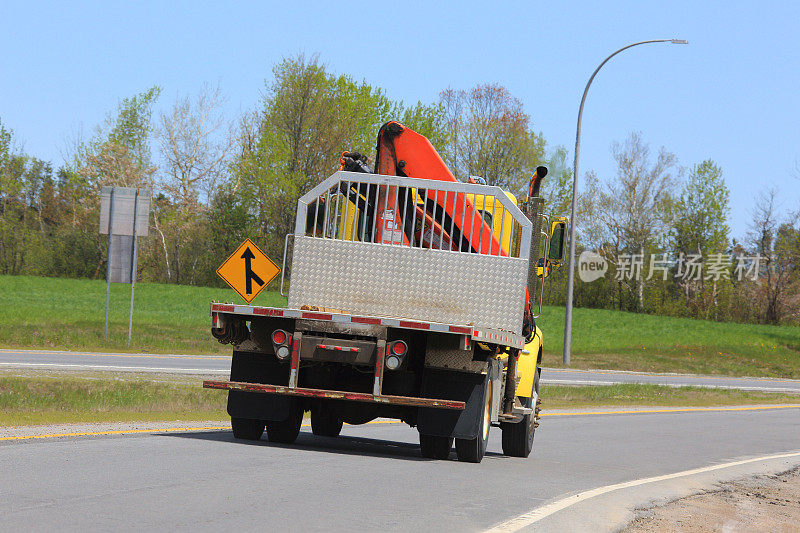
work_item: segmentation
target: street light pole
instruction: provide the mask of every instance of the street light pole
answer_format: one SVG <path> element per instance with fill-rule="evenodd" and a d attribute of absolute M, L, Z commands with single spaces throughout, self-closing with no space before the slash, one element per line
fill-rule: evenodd
<path fill-rule="evenodd" d="M 592 74 L 585 87 L 581 101 L 578 114 L 574 155 L 572 198 L 570 215 L 569 250 L 565 323 L 563 349 L 563 364 L 570 365 L 571 343 L 571 334 L 575 257 L 576 198 L 577 194 L 578 170 L 582 115 L 588 91 L 596 75 L 609 60 L 621 52 L 635 46 L 652 43 L 688 44 L 687 40 L 673 39 L 659 39 L 642 41 L 627 45 L 614 52 L 602 61 Z"/>

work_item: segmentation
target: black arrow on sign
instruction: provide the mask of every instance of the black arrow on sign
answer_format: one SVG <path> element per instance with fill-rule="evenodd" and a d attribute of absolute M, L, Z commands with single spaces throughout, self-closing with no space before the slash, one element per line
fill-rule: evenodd
<path fill-rule="evenodd" d="M 255 258 L 253 253 L 248 246 L 241 256 L 245 261 L 246 290 L 246 294 L 252 294 L 252 283 L 253 279 L 259 286 L 265 285 L 263 281 L 251 268 L 251 260 Z"/>

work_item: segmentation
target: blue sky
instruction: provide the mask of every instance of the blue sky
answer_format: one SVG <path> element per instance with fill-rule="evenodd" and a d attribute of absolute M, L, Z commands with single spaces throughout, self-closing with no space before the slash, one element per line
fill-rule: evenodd
<path fill-rule="evenodd" d="M 444 87 L 468 88 L 480 82 L 500 82 L 523 101 L 537 131 L 542 131 L 550 144 L 573 148 L 577 108 L 586 80 L 598 63 L 613 50 L 636 40 L 676 37 L 690 40 L 689 46 L 662 44 L 639 46 L 614 58 L 600 73 L 592 86 L 584 116 L 580 168 L 596 170 L 601 177 L 615 173 L 609 145 L 637 129 L 654 150 L 663 145 L 688 167 L 710 157 L 720 164 L 731 190 L 733 236 L 743 237 L 754 198 L 766 187 L 778 187 L 784 211 L 800 209 L 800 181 L 791 174 L 800 160 L 800 4 L 793 2 L 467 2 L 334 2 L 280 3 L 254 2 L 227 5 L 221 2 L 17 2 L 5 0 L 0 4 L 0 120 L 13 130 L 27 152 L 60 165 L 66 139 L 78 131 L 90 132 L 120 100 L 156 84 L 164 89 L 158 108 L 166 108 L 180 95 L 195 93 L 204 82 L 218 83 L 228 98 L 227 112 L 232 116 L 255 106 L 273 64 L 285 55 L 317 53 L 331 69 L 385 88 L 392 99 L 433 102 Z"/>

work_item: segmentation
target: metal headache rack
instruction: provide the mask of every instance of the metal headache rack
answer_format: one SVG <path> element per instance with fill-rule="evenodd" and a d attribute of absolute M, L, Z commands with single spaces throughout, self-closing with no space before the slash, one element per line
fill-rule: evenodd
<path fill-rule="evenodd" d="M 287 236 L 287 250 L 291 241 L 291 277 L 288 290 L 288 308 L 298 309 L 307 306 L 336 309 L 349 313 L 376 316 L 403 317 L 456 324 L 474 324 L 520 333 L 525 295 L 519 288 L 527 282 L 531 242 L 531 222 L 501 188 L 475 184 L 338 171 L 299 199 L 294 235 Z"/>

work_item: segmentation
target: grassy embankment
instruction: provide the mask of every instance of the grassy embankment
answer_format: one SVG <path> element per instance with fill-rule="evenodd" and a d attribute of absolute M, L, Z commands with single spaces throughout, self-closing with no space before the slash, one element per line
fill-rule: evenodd
<path fill-rule="evenodd" d="M 209 333 L 208 305 L 211 300 L 242 301 L 232 290 L 143 283 L 137 284 L 132 345 L 127 347 L 127 324 L 130 294 L 128 285 L 112 285 L 110 340 L 104 340 L 105 281 L 0 276 L 0 347 L 11 347 L 101 351 L 227 354 L 230 348 L 218 344 Z M 800 378 L 800 327 L 737 324 L 592 309 L 576 309 L 573 318 L 573 367 Z M 563 308 L 546 307 L 538 324 L 545 333 L 545 367 L 560 364 L 563 333 Z M 275 292 L 264 291 L 255 301 L 256 305 L 285 306 L 285 299 Z"/>
<path fill-rule="evenodd" d="M 133 331 L 131 345 L 127 346 L 128 319 L 130 304 L 130 284 L 112 284 L 109 321 L 109 340 L 104 339 L 106 283 L 100 280 L 41 278 L 25 276 L 0 276 L 0 346 L 7 347 L 94 351 L 219 354 L 230 354 L 230 347 L 218 344 L 210 334 L 209 304 L 212 300 L 244 303 L 232 289 L 144 283 L 137 283 L 135 291 Z M 285 306 L 286 300 L 276 292 L 264 291 L 254 300 L 253 305 Z"/>
<path fill-rule="evenodd" d="M 171 382 L 156 382 L 138 377 L 120 375 L 120 379 L 111 379 L 100 374 L 86 375 L 57 374 L 50 376 L 23 375 L 0 377 L 0 426 L 9 426 L 64 423 L 193 420 L 224 420 L 227 416 L 225 409 L 226 395 L 202 389 L 197 381 L 179 380 Z M 169 379 L 179 379 L 171 375 Z"/>
<path fill-rule="evenodd" d="M 203 390 L 195 381 L 158 382 L 135 376 L 121 376 L 117 379 L 110 379 L 99 374 L 87 375 L 72 375 L 59 374 L 51 376 L 35 375 L 20 375 L 0 377 L 0 426 L 12 426 L 59 423 L 194 420 L 226 420 L 225 408 L 226 394 L 220 391 Z M 601 406 L 710 406 L 772 404 L 800 404 L 800 395 L 779 394 L 686 387 L 678 389 L 655 385 L 626 385 L 579 387 L 543 386 L 541 391 L 545 410 L 596 407 Z"/>
<path fill-rule="evenodd" d="M 793 326 L 778 326 L 728 323 L 682 318 L 648 315 L 608 310 L 588 309 L 575 309 L 573 319 L 572 350 L 572 366 L 577 368 L 620 369 L 643 371 L 795 378 L 800 378 L 800 328 Z M 561 366 L 564 312 L 563 308 L 548 307 L 537 324 L 544 331 L 545 347 L 544 366 Z"/>

